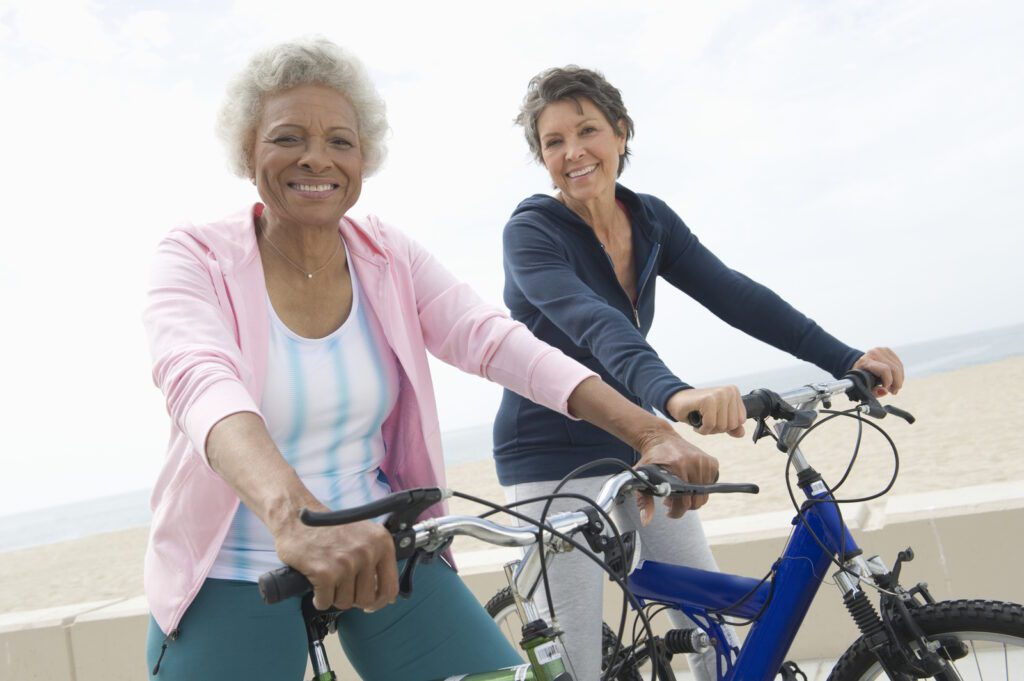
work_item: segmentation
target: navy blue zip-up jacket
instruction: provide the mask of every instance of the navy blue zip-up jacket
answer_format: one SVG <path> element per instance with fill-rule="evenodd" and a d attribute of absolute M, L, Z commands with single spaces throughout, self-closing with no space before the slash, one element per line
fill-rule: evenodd
<path fill-rule="evenodd" d="M 663 412 L 668 399 L 679 390 L 690 387 L 672 373 L 645 340 L 653 322 L 656 280 L 660 275 L 729 324 L 838 377 L 844 374 L 863 353 L 843 344 L 767 288 L 724 265 L 662 200 L 616 185 L 616 197 L 627 209 L 632 227 L 638 301 L 634 306 L 617 280 L 612 263 L 590 226 L 562 203 L 547 195 L 530 196 L 515 209 L 503 233 L 505 282 L 504 300 L 513 318 L 524 323 L 538 337 L 593 370 L 623 395 L 649 410 L 655 408 Z M 559 479 L 579 465 L 609 456 L 633 465 L 639 456 L 628 445 L 584 421 L 573 421 L 505 389 L 494 425 L 494 452 L 500 483 L 507 484 Z M 587 475 L 608 474 L 598 468 Z"/>

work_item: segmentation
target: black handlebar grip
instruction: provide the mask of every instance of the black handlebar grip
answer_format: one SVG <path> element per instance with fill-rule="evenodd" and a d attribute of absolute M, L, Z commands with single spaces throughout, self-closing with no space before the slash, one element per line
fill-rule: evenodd
<path fill-rule="evenodd" d="M 770 408 L 770 400 L 760 391 L 758 390 L 741 397 L 746 413 L 747 419 L 759 419 L 767 416 Z M 703 424 L 702 414 L 697 410 L 692 410 L 687 416 L 688 423 L 695 428 L 700 428 Z"/>
<path fill-rule="evenodd" d="M 259 577 L 258 584 L 259 591 L 263 601 L 268 604 L 273 604 L 285 599 L 303 595 L 311 590 L 312 586 L 306 577 L 301 573 L 287 566 L 285 566 L 263 574 Z"/>

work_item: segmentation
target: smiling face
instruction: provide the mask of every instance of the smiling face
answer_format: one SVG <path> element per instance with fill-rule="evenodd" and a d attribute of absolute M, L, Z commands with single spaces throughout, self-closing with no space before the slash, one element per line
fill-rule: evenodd
<path fill-rule="evenodd" d="M 269 219 L 287 222 L 302 226 L 336 226 L 341 217 L 360 198 L 363 163 L 358 134 L 358 122 L 356 112 L 346 97 L 333 89 L 318 85 L 302 85 L 266 97 L 255 133 L 252 161 L 255 185 L 268 210 L 264 213 Z"/>
<path fill-rule="evenodd" d="M 567 200 L 585 203 L 603 196 L 613 198 L 621 155 L 625 152 L 626 138 L 610 124 L 597 106 L 587 98 L 559 100 L 548 105 L 537 119 L 537 128 L 543 162 L 556 186 Z"/>

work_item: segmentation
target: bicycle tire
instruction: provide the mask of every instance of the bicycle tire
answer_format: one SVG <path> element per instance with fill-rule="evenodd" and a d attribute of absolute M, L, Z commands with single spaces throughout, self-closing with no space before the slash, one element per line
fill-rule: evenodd
<path fill-rule="evenodd" d="M 514 647 L 519 648 L 519 633 L 522 627 L 522 622 L 515 605 L 515 600 L 509 587 L 505 587 L 488 600 L 484 607 L 488 613 L 497 623 Z M 602 674 L 607 668 L 608 662 L 615 651 L 617 636 L 607 623 L 602 623 Z M 643 681 L 644 677 L 641 673 L 632 659 L 628 659 L 619 670 L 613 681 Z M 629 653 L 624 648 L 620 654 L 620 660 L 622 655 Z"/>
<path fill-rule="evenodd" d="M 979 600 L 956 600 L 926 605 L 912 610 L 914 621 L 927 636 L 954 635 L 968 646 L 967 656 L 955 662 L 954 666 L 964 681 L 1019 678 L 1024 677 L 1024 607 L 1013 603 Z M 827 681 L 868 681 L 887 678 L 862 636 L 838 660 Z M 897 631 L 901 630 L 898 617 L 894 624 Z M 1016 676 L 1009 676 L 1012 670 Z"/>

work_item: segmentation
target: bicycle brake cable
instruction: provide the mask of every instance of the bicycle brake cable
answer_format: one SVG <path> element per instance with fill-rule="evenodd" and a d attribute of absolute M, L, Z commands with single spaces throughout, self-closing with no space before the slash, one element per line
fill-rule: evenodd
<path fill-rule="evenodd" d="M 845 526 L 839 504 L 866 502 L 883 496 L 891 490 L 898 476 L 899 468 L 898 448 L 887 432 L 875 423 L 863 419 L 858 406 L 845 411 L 821 410 L 827 417 L 815 423 L 802 433 L 789 449 L 784 477 L 789 497 L 798 517 L 811 537 L 829 558 L 830 562 L 845 572 L 847 568 L 832 555 L 832 551 L 824 544 L 813 530 L 805 517 L 802 505 L 797 503 L 790 479 L 789 471 L 793 461 L 793 454 L 805 438 L 815 429 L 840 416 L 855 418 L 877 430 L 887 440 L 894 457 L 894 470 L 889 482 L 880 492 L 864 497 L 849 499 L 817 499 L 811 498 L 806 500 L 809 504 L 822 503 L 830 503 L 834 504 L 841 523 Z M 845 533 L 841 538 L 840 552 L 845 553 Z M 822 481 L 831 496 L 835 490 Z"/>
<path fill-rule="evenodd" d="M 552 535 L 562 540 L 596 563 L 622 591 L 627 604 L 639 613 L 642 608 L 634 595 L 630 592 L 623 576 L 618 575 L 606 565 L 604 561 L 582 544 L 577 542 L 569 536 L 549 526 L 542 526 L 541 522 L 530 517 L 512 510 L 510 505 L 503 506 L 482 498 L 460 492 L 452 491 L 453 495 L 492 509 L 496 512 L 502 512 Z M 557 495 L 545 495 L 553 500 L 557 498 L 574 498 L 582 500 L 598 509 L 599 513 L 606 518 L 621 544 L 621 537 L 615 524 L 605 512 L 594 505 L 593 500 L 585 496 L 568 493 L 561 493 Z M 621 637 L 624 632 L 625 619 L 627 612 L 624 607 L 617 646 L 617 651 L 621 649 Z M 649 637 L 654 635 L 649 622 L 643 619 L 644 628 Z M 541 559 L 543 559 L 543 549 L 541 549 Z M 541 538 L 538 533 L 538 543 Z M 655 670 L 655 680 L 658 675 Z"/>

